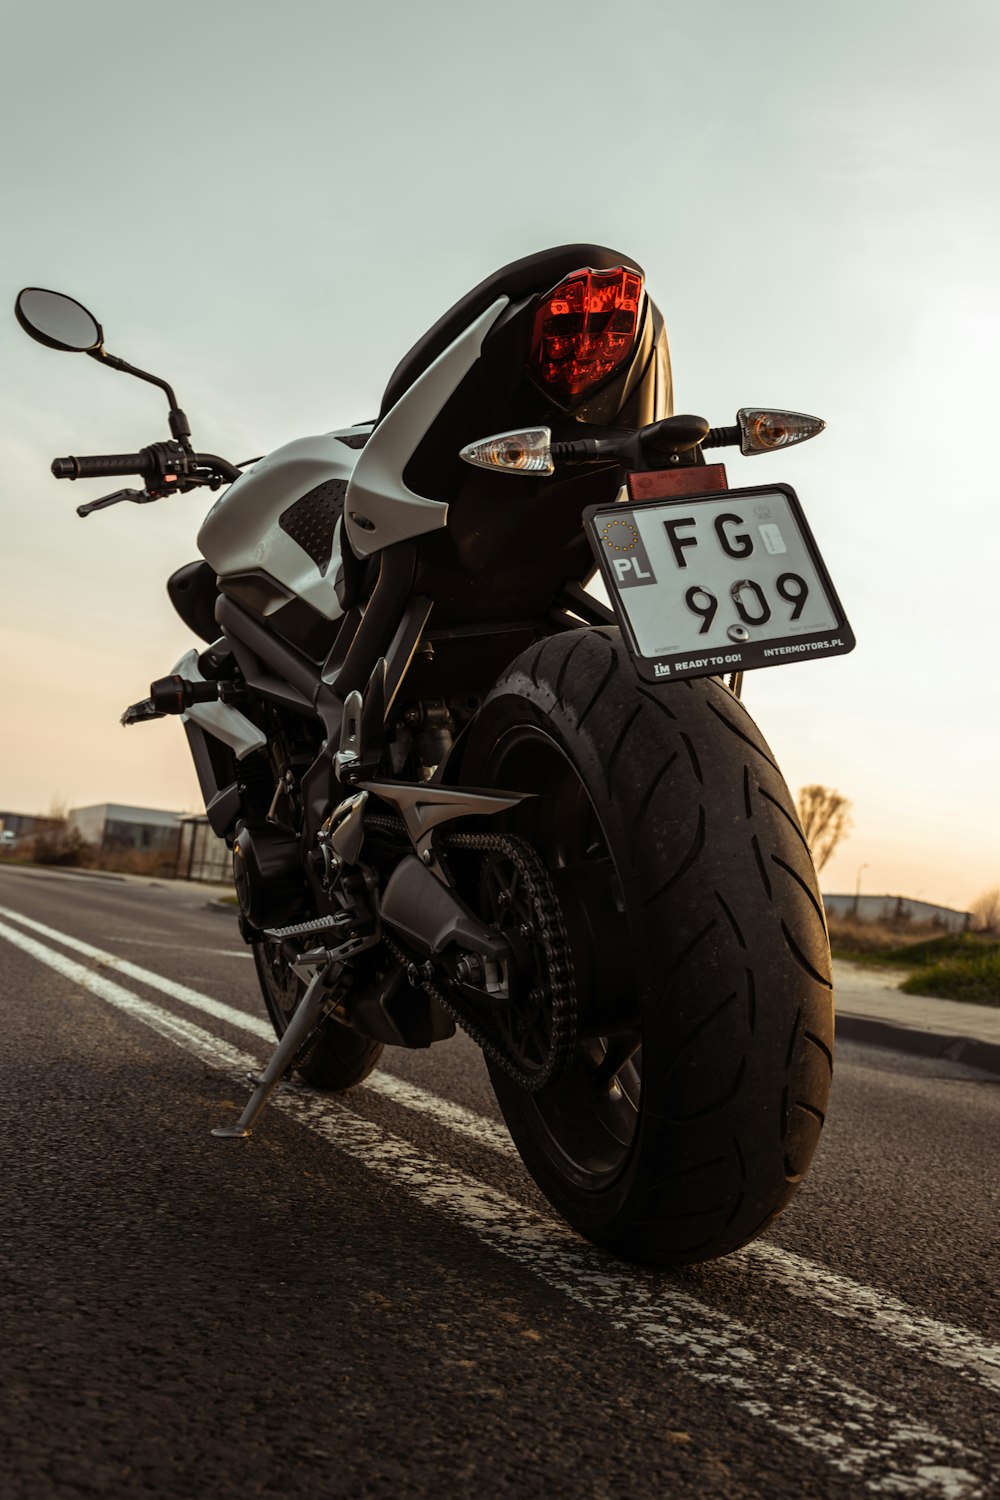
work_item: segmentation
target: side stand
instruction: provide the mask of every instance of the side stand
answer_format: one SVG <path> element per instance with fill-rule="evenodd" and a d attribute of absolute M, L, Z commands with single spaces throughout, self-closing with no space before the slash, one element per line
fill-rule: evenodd
<path fill-rule="evenodd" d="M 270 1060 L 258 1079 L 256 1088 L 236 1125 L 213 1128 L 212 1136 L 228 1138 L 247 1136 L 274 1089 L 293 1062 L 321 1016 L 330 987 L 329 980 L 330 963 L 325 963 L 313 976 Z"/>

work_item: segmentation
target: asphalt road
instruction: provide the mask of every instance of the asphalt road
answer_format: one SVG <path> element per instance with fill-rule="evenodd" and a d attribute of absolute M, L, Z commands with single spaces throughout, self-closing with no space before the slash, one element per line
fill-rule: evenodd
<path fill-rule="evenodd" d="M 286 1087 L 247 1141 L 213 1139 L 212 1126 L 234 1120 L 248 1093 L 242 1074 L 267 1056 L 269 1035 L 250 962 L 230 914 L 206 908 L 204 892 L 0 870 L 0 1007 L 4 1035 L 0 1443 L 0 1493 L 19 1497 L 490 1496 L 538 1497 L 983 1496 L 1000 1494 L 1000 1372 L 996 1150 L 1000 1132 L 998 1081 L 964 1068 L 843 1044 L 828 1127 L 808 1184 L 765 1238 L 733 1257 L 682 1273 L 645 1274 L 594 1251 L 557 1223 L 507 1143 L 479 1053 L 462 1038 L 423 1053 L 385 1052 L 379 1073 L 343 1100 Z"/>

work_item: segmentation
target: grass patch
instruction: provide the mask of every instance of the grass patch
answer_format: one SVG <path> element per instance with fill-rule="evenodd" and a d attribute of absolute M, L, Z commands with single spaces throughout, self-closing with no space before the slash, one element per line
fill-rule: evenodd
<path fill-rule="evenodd" d="M 937 961 L 923 963 L 899 986 L 904 992 L 919 995 L 924 994 L 1000 1008 L 1000 941 L 978 940 L 970 934 L 971 944 L 966 951 L 943 957 Z"/>
<path fill-rule="evenodd" d="M 900 987 L 906 993 L 928 995 L 986 1005 L 1000 1007 L 1000 938 L 978 933 L 943 933 L 935 927 L 854 922 L 851 918 L 830 918 L 829 925 L 833 956 L 876 968 L 891 968 L 911 971 Z"/>
<path fill-rule="evenodd" d="M 832 952 L 834 957 L 873 966 L 899 966 L 899 953 L 905 948 L 942 938 L 941 928 L 928 924 L 892 924 L 881 922 L 862 922 L 849 917 L 843 917 L 827 914 Z"/>

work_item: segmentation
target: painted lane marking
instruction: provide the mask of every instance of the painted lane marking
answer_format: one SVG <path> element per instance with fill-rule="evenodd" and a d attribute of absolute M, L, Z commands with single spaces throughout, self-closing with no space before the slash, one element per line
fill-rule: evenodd
<path fill-rule="evenodd" d="M 0 906 L 0 917 L 14 921 L 133 979 L 197 1009 L 227 1024 L 241 1029 L 273 1045 L 276 1036 L 270 1022 L 250 1012 L 245 1012 L 185 985 L 181 984 L 13 910 Z M 411 1110 L 429 1115 L 449 1129 L 497 1152 L 519 1159 L 506 1128 L 456 1103 L 447 1100 L 396 1076 L 382 1072 L 370 1075 L 362 1087 L 365 1092 L 376 1092 Z"/>
<path fill-rule="evenodd" d="M 736 1256 L 779 1283 L 785 1289 L 843 1320 L 853 1320 L 866 1326 L 869 1331 L 891 1340 L 900 1348 L 972 1380 L 990 1390 L 1000 1391 L 1000 1345 L 985 1343 L 974 1332 L 959 1325 L 951 1325 L 924 1314 L 889 1293 L 852 1280 L 798 1254 L 763 1240 L 744 1247 Z"/>
<path fill-rule="evenodd" d="M 982 1456 L 900 1411 L 896 1406 L 822 1370 L 812 1357 L 791 1351 L 651 1274 L 623 1268 L 581 1242 L 566 1226 L 524 1206 L 460 1170 L 419 1152 L 412 1143 L 353 1113 L 346 1104 L 290 1091 L 275 1095 L 275 1106 L 375 1173 L 400 1186 L 425 1207 L 443 1212 L 488 1245 L 589 1311 L 605 1315 L 613 1326 L 651 1348 L 685 1375 L 729 1394 L 735 1405 L 878 1494 L 939 1496 L 946 1500 L 972 1500 L 986 1493 L 982 1481 L 965 1465 L 982 1463 Z M 0 936 L 67 978 L 224 1072 L 242 1074 L 256 1065 L 256 1059 L 0 921 Z"/>
<path fill-rule="evenodd" d="M 840 1319 L 858 1322 L 874 1334 L 989 1389 L 1000 1391 L 1000 1346 L 982 1341 L 971 1330 L 926 1316 L 891 1294 L 865 1285 L 768 1241 L 756 1241 L 714 1267 L 718 1275 L 749 1266 L 779 1282 L 785 1291 L 819 1305 Z M 376 1093 L 405 1108 L 427 1116 L 457 1134 L 508 1158 L 519 1159 L 505 1127 L 475 1112 L 385 1071 L 371 1075 L 362 1086 L 363 1093 Z M 0 916 L 10 918 L 213 1017 L 273 1044 L 275 1034 L 269 1022 L 251 1013 L 244 1012 L 2 906 Z"/>
<path fill-rule="evenodd" d="M 1 905 L 0 915 L 133 979 L 273 1045 L 276 1036 L 270 1022 L 250 1012 L 246 1012 L 111 953 Z M 410 1110 L 430 1115 L 439 1123 L 481 1145 L 519 1160 L 506 1128 L 474 1112 L 393 1075 L 384 1072 L 371 1075 L 362 1086 L 365 1092 L 375 1092 Z M 253 1060 L 253 1069 L 259 1068 L 259 1060 Z"/>
<path fill-rule="evenodd" d="M 615 1328 L 655 1351 L 661 1361 L 709 1388 L 726 1391 L 735 1406 L 879 1495 L 936 1496 L 968 1500 L 986 1493 L 973 1468 L 984 1466 L 982 1455 L 943 1435 L 893 1405 L 822 1369 L 810 1354 L 799 1354 L 649 1273 L 622 1268 L 580 1240 L 565 1224 L 530 1209 L 466 1173 L 417 1150 L 412 1142 L 356 1115 L 344 1104 L 333 1112 L 315 1095 L 281 1096 L 286 1111 L 367 1168 L 401 1187 L 427 1208 L 445 1213 L 467 1231 L 588 1311 L 605 1316 Z"/>
<path fill-rule="evenodd" d="M 161 942 L 153 940 L 136 938 L 123 934 L 110 934 L 107 940 L 118 941 L 128 946 L 137 946 L 161 949 L 183 954 L 203 954 L 252 961 L 253 955 L 247 951 L 227 950 L 209 947 L 196 947 L 184 943 L 170 942 Z"/>
<path fill-rule="evenodd" d="M 108 1003 L 134 1016 L 165 1038 L 185 1047 L 211 1066 L 247 1071 L 258 1066 L 257 1060 L 189 1022 L 162 1009 L 106 977 L 43 945 L 27 935 L 0 922 L 0 935 L 25 952 Z"/>
<path fill-rule="evenodd" d="M 506 1127 L 475 1112 L 460 1104 L 443 1098 L 394 1074 L 382 1070 L 369 1076 L 361 1087 L 363 1091 L 374 1091 L 405 1108 L 428 1116 L 454 1133 L 463 1136 L 479 1146 L 520 1162 L 520 1158 Z"/>
<path fill-rule="evenodd" d="M 116 971 L 231 1025 L 239 1027 L 273 1043 L 275 1039 L 273 1028 L 263 1019 L 216 1000 L 212 997 L 117 956 L 110 952 L 0 905 L 0 917 L 15 921 L 25 927 L 98 962 L 102 967 Z"/>
<path fill-rule="evenodd" d="M 756 1241 L 713 1265 L 714 1272 L 720 1276 L 748 1267 L 780 1283 L 783 1289 L 840 1318 L 861 1323 L 878 1336 L 889 1339 L 899 1347 L 973 1380 L 986 1388 L 1000 1392 L 1000 1345 L 986 1343 L 969 1329 L 945 1323 L 921 1312 L 889 1293 L 858 1282 L 794 1252 L 767 1241 Z M 372 1075 L 362 1087 L 367 1091 L 373 1088 L 403 1107 L 424 1113 L 455 1132 L 508 1157 L 519 1158 L 506 1129 L 460 1105 L 447 1101 L 416 1085 L 384 1072 Z"/>

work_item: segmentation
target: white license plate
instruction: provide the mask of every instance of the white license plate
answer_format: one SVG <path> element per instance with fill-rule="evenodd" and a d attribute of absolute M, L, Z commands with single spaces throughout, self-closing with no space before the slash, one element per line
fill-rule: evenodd
<path fill-rule="evenodd" d="M 649 680 L 723 674 L 849 652 L 856 642 L 793 490 L 786 484 L 662 500 L 590 507 L 585 514 L 589 538 L 621 626 L 636 657 L 641 674 Z"/>

